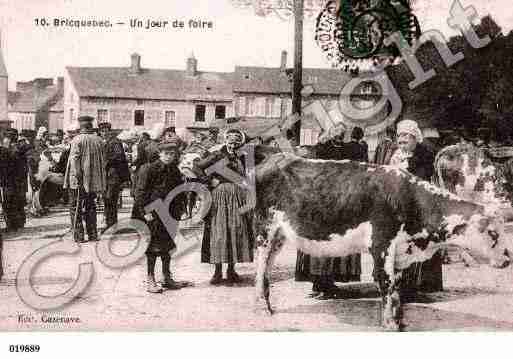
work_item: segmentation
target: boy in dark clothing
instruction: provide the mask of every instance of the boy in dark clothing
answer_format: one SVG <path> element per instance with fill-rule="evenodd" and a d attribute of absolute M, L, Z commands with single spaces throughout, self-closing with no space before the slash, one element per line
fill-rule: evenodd
<path fill-rule="evenodd" d="M 174 281 L 170 269 L 171 252 L 177 247 L 174 240 L 159 217 L 155 212 L 145 214 L 144 207 L 157 200 L 164 200 L 172 190 L 183 183 L 182 176 L 177 166 L 179 157 L 178 144 L 174 141 L 168 141 L 158 144 L 159 160 L 143 165 L 139 172 L 135 189 L 135 201 L 134 206 L 139 214 L 144 214 L 143 220 L 148 224 L 151 234 L 150 244 L 146 252 L 147 260 L 147 291 L 151 293 L 161 293 L 162 289 L 155 282 L 155 266 L 157 257 L 161 257 L 164 281 L 161 287 L 172 290 L 177 290 L 189 285 L 191 283 Z M 184 196 L 179 194 L 172 202 L 169 209 L 170 214 L 176 221 L 180 219 L 185 207 Z"/>

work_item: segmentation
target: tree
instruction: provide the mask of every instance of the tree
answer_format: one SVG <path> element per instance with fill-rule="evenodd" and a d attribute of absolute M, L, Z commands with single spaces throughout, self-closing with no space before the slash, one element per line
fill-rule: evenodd
<path fill-rule="evenodd" d="M 416 52 L 416 56 L 425 70 L 435 69 L 436 75 L 432 78 L 413 90 L 409 89 L 408 84 L 413 78 L 412 74 L 404 63 L 387 68 L 387 72 L 403 100 L 403 104 L 407 113 L 413 113 L 417 112 L 427 117 L 438 127 L 452 128 L 462 126 L 469 128 L 476 128 L 481 126 L 481 119 L 485 113 L 489 117 L 495 117 L 500 116 L 496 104 L 504 111 L 513 110 L 513 81 L 510 69 L 513 64 L 510 53 L 513 49 L 513 35 L 502 36 L 501 29 L 490 16 L 485 16 L 475 28 L 480 37 L 487 35 L 492 39 L 491 44 L 481 49 L 473 49 L 462 35 L 450 37 L 447 44 L 453 53 L 463 52 L 464 59 L 449 68 L 444 64 L 434 45 L 429 43 L 424 45 Z"/>

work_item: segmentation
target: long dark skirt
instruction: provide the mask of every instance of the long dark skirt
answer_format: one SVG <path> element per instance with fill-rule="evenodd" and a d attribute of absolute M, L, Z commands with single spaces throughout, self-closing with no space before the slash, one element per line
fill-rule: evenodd
<path fill-rule="evenodd" d="M 361 254 L 350 255 L 345 257 L 327 258 L 322 258 L 312 257 L 299 251 L 298 250 L 297 255 L 295 278 L 296 281 L 312 281 L 316 277 L 322 277 L 337 282 L 343 282 L 360 281 L 361 271 Z"/>
<path fill-rule="evenodd" d="M 403 272 L 402 291 L 407 294 L 413 294 L 417 291 L 428 292 L 443 291 L 442 260 L 442 256 L 438 251 L 431 259 L 422 263 L 415 263 L 405 270 Z"/>
<path fill-rule="evenodd" d="M 249 212 L 242 214 L 238 211 L 246 204 L 246 195 L 243 189 L 238 185 L 231 183 L 222 183 L 212 190 L 212 205 L 209 215 L 205 220 L 205 225 L 202 246 L 202 262 L 215 264 L 224 263 L 240 263 L 253 261 L 254 236 L 252 228 L 252 214 Z"/>

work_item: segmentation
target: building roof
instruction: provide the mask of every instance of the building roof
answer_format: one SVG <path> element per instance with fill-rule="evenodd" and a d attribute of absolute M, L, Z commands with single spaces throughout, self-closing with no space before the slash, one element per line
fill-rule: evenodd
<path fill-rule="evenodd" d="M 95 97 L 166 100 L 186 100 L 231 101 L 233 96 L 232 85 L 232 74 L 217 72 L 197 72 L 195 76 L 189 76 L 184 70 L 143 69 L 137 74 L 133 74 L 129 67 L 67 67 L 71 79 L 80 97 Z"/>
<path fill-rule="evenodd" d="M 212 121 L 210 124 L 211 127 L 217 127 L 223 132 L 229 129 L 238 129 L 243 130 L 248 138 L 252 138 L 264 135 L 272 128 L 276 126 L 282 122 L 282 120 L 278 118 L 246 118 L 242 117 L 240 118 L 236 118 L 220 119 Z"/>
<path fill-rule="evenodd" d="M 280 68 L 248 67 L 236 66 L 234 76 L 233 92 L 256 93 L 291 93 L 292 85 L 292 69 L 282 70 Z M 344 85 L 348 83 L 352 78 L 350 75 L 340 70 L 332 69 L 325 69 L 303 68 L 303 85 L 312 85 L 314 89 L 314 94 L 327 95 L 339 95 Z"/>
<path fill-rule="evenodd" d="M 9 112 L 34 112 L 44 111 L 61 112 L 64 110 L 63 103 L 63 90 L 58 88 L 58 86 L 39 87 L 35 86 L 34 87 L 15 92 L 9 92 L 8 97 L 8 102 L 10 106 Z"/>
<path fill-rule="evenodd" d="M 0 46 L 0 77 L 8 77 L 8 75 L 4 60 L 2 50 Z"/>

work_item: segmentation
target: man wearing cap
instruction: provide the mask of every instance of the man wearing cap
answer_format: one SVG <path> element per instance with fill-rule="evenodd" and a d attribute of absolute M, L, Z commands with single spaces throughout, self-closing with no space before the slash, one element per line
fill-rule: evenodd
<path fill-rule="evenodd" d="M 84 217 L 86 224 L 86 228 L 89 241 L 98 241 L 96 204 L 95 202 L 97 194 L 105 192 L 106 188 L 106 179 L 104 153 L 104 145 L 103 141 L 95 132 L 92 127 L 93 117 L 87 116 L 82 116 L 78 119 L 80 126 L 80 132 L 71 142 L 70 152 L 64 180 L 64 188 L 70 190 L 70 201 L 72 204 L 70 210 L 71 223 L 73 230 L 75 241 L 80 243 L 84 242 L 84 234 L 82 210 L 84 210 Z"/>
<path fill-rule="evenodd" d="M 430 180 L 434 172 L 434 154 L 427 147 L 422 144 L 423 140 L 422 132 L 415 121 L 406 119 L 397 124 L 397 148 L 391 157 L 390 164 L 402 168 L 426 181 Z M 442 260 L 439 251 L 429 260 L 422 263 L 412 264 L 403 274 L 405 292 L 407 296 L 413 296 L 417 290 L 429 292 L 442 290 Z"/>
<path fill-rule="evenodd" d="M 3 144 L 7 149 L 8 156 L 7 165 L 7 176 L 2 184 L 3 203 L 3 207 L 5 215 L 7 232 L 16 231 L 24 227 L 26 220 L 25 208 L 26 200 L 26 195 L 28 188 L 27 176 L 28 172 L 27 160 L 27 156 L 30 150 L 31 146 L 26 144 L 18 144 L 18 130 L 10 128 L 6 131 Z"/>
<path fill-rule="evenodd" d="M 105 149 L 106 177 L 106 191 L 104 196 L 105 214 L 107 229 L 119 221 L 117 216 L 119 196 L 122 189 L 122 185 L 130 180 L 130 176 L 128 167 L 128 163 L 122 142 L 118 139 L 112 131 L 111 124 L 107 122 L 99 123 L 100 133 L 105 142 Z"/>
<path fill-rule="evenodd" d="M 170 269 L 171 252 L 176 248 L 175 240 L 168 231 L 156 212 L 146 213 L 144 207 L 158 200 L 164 200 L 171 191 L 184 182 L 177 166 L 179 157 L 178 145 L 177 141 L 164 141 L 158 144 L 159 157 L 156 161 L 148 163 L 142 166 L 138 174 L 135 189 L 135 198 L 134 207 L 137 213 L 144 214 L 143 220 L 148 224 L 151 234 L 150 243 L 146 252 L 147 262 L 147 292 L 152 293 L 162 293 L 162 288 L 155 283 L 155 266 L 157 257 L 161 257 L 164 282 L 161 287 L 172 290 L 180 289 L 190 284 L 186 282 L 178 282 L 173 279 Z M 169 214 L 178 221 L 184 211 L 185 205 L 185 195 L 179 195 L 170 203 Z"/>
<path fill-rule="evenodd" d="M 180 138 L 176 133 L 175 127 L 167 127 L 164 132 L 162 141 L 173 141 L 177 143 L 178 145 L 178 149 L 180 153 L 184 151 L 187 146 L 187 143 Z"/>

